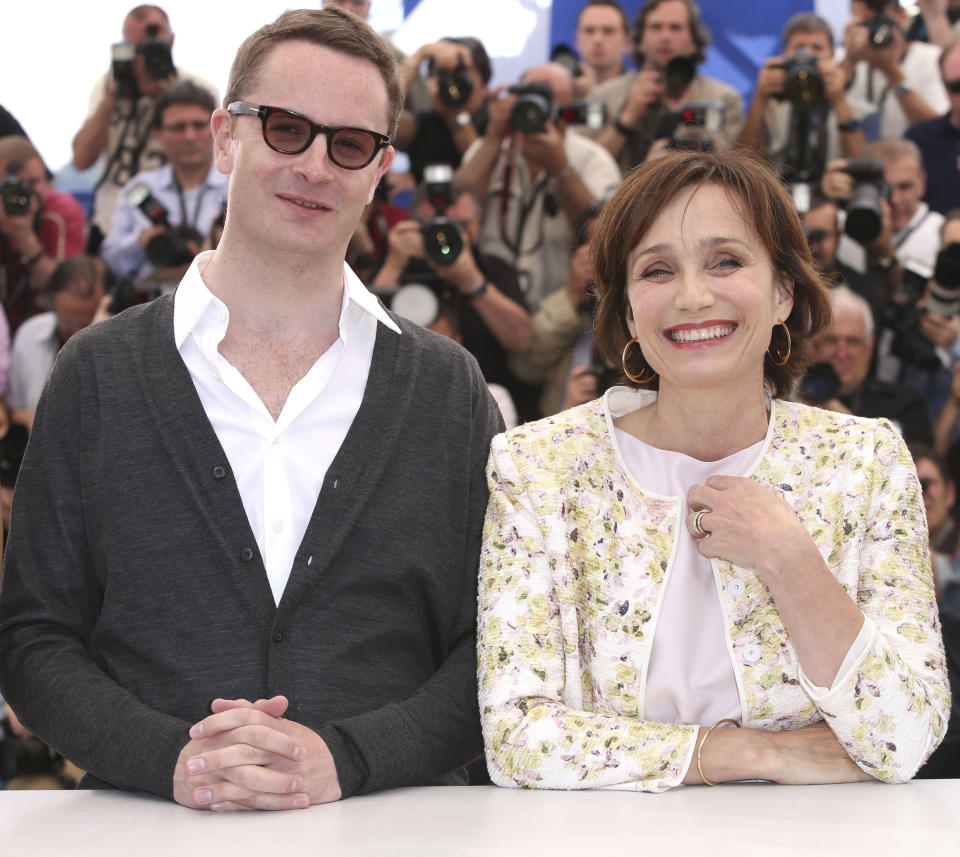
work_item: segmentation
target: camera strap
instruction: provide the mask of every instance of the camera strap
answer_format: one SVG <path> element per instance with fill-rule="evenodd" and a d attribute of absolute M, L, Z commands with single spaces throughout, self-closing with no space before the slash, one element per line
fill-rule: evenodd
<path fill-rule="evenodd" d="M 199 218 L 200 211 L 204 196 L 207 190 L 207 186 L 205 181 L 198 187 L 198 191 L 192 219 L 188 218 L 184 193 L 174 174 L 173 179 L 177 192 L 179 200 L 181 212 L 181 224 L 196 230 L 196 225 Z"/>
<path fill-rule="evenodd" d="M 519 213 L 516 232 L 516 241 L 512 240 L 508 233 L 507 220 L 509 204 L 511 196 L 511 186 L 514 175 L 516 153 L 515 136 L 510 140 L 500 191 L 500 224 L 501 238 L 517 261 L 524 255 L 536 252 L 543 244 L 544 234 L 542 218 L 536 240 L 532 247 L 523 248 L 523 239 L 526 222 L 538 199 L 545 191 L 550 178 L 544 169 L 543 175 L 533 188 L 529 201 L 524 204 L 522 192 L 516 196 Z"/>
<path fill-rule="evenodd" d="M 916 223 L 907 226 L 902 232 L 898 238 L 893 241 L 894 247 L 895 249 L 899 249 L 907 240 L 924 222 L 930 213 L 930 208 L 918 219 Z"/>

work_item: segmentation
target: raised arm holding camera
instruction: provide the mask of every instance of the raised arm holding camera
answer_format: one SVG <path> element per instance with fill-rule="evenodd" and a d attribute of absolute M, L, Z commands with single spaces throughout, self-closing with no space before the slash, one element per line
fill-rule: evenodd
<path fill-rule="evenodd" d="M 106 157 L 103 172 L 97 187 L 92 220 L 97 231 L 91 237 L 89 245 L 92 250 L 98 249 L 100 237 L 109 231 L 113 212 L 124 184 L 135 174 L 149 168 L 162 166 L 165 161 L 161 144 L 151 133 L 156 97 L 175 80 L 189 80 L 209 90 L 215 101 L 219 99 L 216 89 L 212 84 L 175 66 L 172 57 L 173 34 L 168 16 L 159 6 L 142 5 L 134 8 L 125 17 L 122 30 L 123 41 L 112 46 L 110 70 L 94 85 L 87 118 L 73 140 L 73 165 L 82 171 L 94 165 L 101 156 Z"/>
<path fill-rule="evenodd" d="M 489 58 L 483 45 L 478 39 L 470 37 L 449 37 L 434 43 L 424 45 L 399 66 L 406 91 L 411 87 L 421 66 L 426 65 L 426 87 L 431 99 L 431 110 L 416 112 L 404 109 L 398 129 L 397 147 L 409 153 L 414 180 L 422 182 L 424 166 L 433 163 L 449 163 L 458 166 L 462 156 L 486 126 L 485 108 L 492 69 Z"/>
<path fill-rule="evenodd" d="M 940 47 L 922 42 L 907 42 L 903 32 L 907 15 L 897 0 L 850 0 L 852 17 L 844 32 L 845 57 L 842 63 L 850 95 L 864 100 L 875 106 L 880 118 L 880 136 L 884 138 L 899 138 L 910 124 L 942 115 L 950 106 L 940 77 L 938 63 Z"/>
<path fill-rule="evenodd" d="M 621 75 L 596 87 L 590 95 L 606 103 L 608 123 L 599 134 L 590 134 L 616 158 L 622 170 L 629 170 L 644 159 L 655 139 L 663 135 L 661 124 L 664 114 L 681 112 L 686 105 L 722 103 L 722 117 L 717 130 L 723 142 L 731 145 L 739 136 L 743 121 L 741 96 L 735 89 L 717 80 L 698 73 L 697 68 L 703 61 L 710 35 L 702 21 L 699 6 L 692 0 L 648 0 L 639 12 L 635 27 L 637 71 Z"/>
<path fill-rule="evenodd" d="M 116 275 L 142 279 L 165 267 L 178 269 L 175 279 L 179 280 L 186 267 L 200 251 L 213 223 L 220 214 L 226 201 L 227 179 L 213 165 L 213 141 L 209 120 L 216 106 L 208 90 L 184 80 L 168 87 L 156 100 L 153 134 L 161 143 L 168 164 L 138 173 L 127 182 L 113 216 L 110 229 L 100 249 L 100 254 Z"/>

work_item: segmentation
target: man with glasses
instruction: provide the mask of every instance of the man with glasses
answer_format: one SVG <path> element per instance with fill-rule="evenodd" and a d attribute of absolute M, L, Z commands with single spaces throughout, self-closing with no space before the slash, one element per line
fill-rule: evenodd
<path fill-rule="evenodd" d="M 905 134 L 906 138 L 916 143 L 922 154 L 924 168 L 928 178 L 924 200 L 932 210 L 944 214 L 960 205 L 960 41 L 943 50 L 940 60 L 941 75 L 949 97 L 950 109 L 945 115 L 912 125 Z"/>
<path fill-rule="evenodd" d="M 210 118 L 216 106 L 212 96 L 207 90 L 188 81 L 172 84 L 157 98 L 153 133 L 161 142 L 167 161 L 165 166 L 139 173 L 126 184 L 112 220 L 110 228 L 99 253 L 116 275 L 141 279 L 154 273 L 157 264 L 186 265 L 199 251 L 214 221 L 220 216 L 226 200 L 227 180 L 214 165 Z M 169 243 L 176 235 L 182 239 L 175 249 L 187 249 L 187 253 L 174 255 Z M 155 202 L 148 205 L 146 194 Z"/>
<path fill-rule="evenodd" d="M 932 437 L 926 406 L 921 398 L 908 387 L 894 383 L 881 381 L 871 376 L 870 370 L 875 344 L 875 326 L 869 303 L 843 284 L 831 290 L 830 295 L 833 313 L 831 327 L 819 337 L 813 350 L 813 363 L 830 363 L 839 380 L 838 398 L 824 404 L 832 409 L 870 418 L 884 417 L 892 421 L 908 443 L 932 443 Z"/>
<path fill-rule="evenodd" d="M 128 311 L 71 339 L 61 352 L 41 402 L 19 480 L 0 602 L 0 687 L 23 723 L 90 774 L 87 784 L 144 790 L 209 810 L 298 808 L 397 785 L 464 783 L 462 766 L 481 752 L 475 684 L 476 571 L 487 490 L 484 471 L 490 438 L 503 426 L 475 362 L 453 343 L 387 313 L 344 264 L 347 245 L 393 154 L 390 142 L 403 101 L 395 64 L 380 38 L 355 15 L 333 8 L 287 12 L 245 40 L 232 67 L 224 109 L 213 112 L 214 161 L 229 178 L 230 203 L 220 244 L 197 258 L 173 295 Z"/>

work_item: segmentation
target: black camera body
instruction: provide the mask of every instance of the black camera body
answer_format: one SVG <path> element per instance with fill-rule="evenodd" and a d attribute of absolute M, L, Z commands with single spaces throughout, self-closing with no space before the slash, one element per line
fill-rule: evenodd
<path fill-rule="evenodd" d="M 552 86 L 548 83 L 529 83 L 511 86 L 508 91 L 517 97 L 509 118 L 509 124 L 512 129 L 524 133 L 536 133 L 544 131 L 548 120 L 552 120 L 556 114 L 556 108 Z"/>
<path fill-rule="evenodd" d="M 678 97 L 684 93 L 696 75 L 697 64 L 692 57 L 682 56 L 676 56 L 667 62 L 659 77 L 660 82 L 664 87 L 669 96 Z"/>
<path fill-rule="evenodd" d="M 703 129 L 708 132 L 713 133 L 721 129 L 724 106 L 723 102 L 716 102 L 694 102 L 683 105 L 679 111 L 668 111 L 662 114 L 658 122 L 654 135 L 654 139 L 669 139 L 675 137 L 678 127 L 689 126 Z"/>
<path fill-rule="evenodd" d="M 933 277 L 929 284 L 929 290 L 925 303 L 925 309 L 929 312 L 937 313 L 945 318 L 950 318 L 960 310 L 960 243 L 954 242 L 941 249 L 936 259 Z"/>
<path fill-rule="evenodd" d="M 461 61 L 457 67 L 452 69 L 437 69 L 436 74 L 438 89 L 438 97 L 443 104 L 450 108 L 462 108 L 466 105 L 474 90 L 474 82 L 468 73 L 467 66 Z"/>
<path fill-rule="evenodd" d="M 145 71 L 153 80 L 162 80 L 175 75 L 175 68 L 173 64 L 171 47 L 169 43 L 159 38 L 159 27 L 155 24 L 146 27 L 148 38 L 137 46 L 136 53 L 143 55 Z"/>
<path fill-rule="evenodd" d="M 835 398 L 839 395 L 840 381 L 832 365 L 829 362 L 810 364 L 801 380 L 798 392 L 801 399 L 812 404 L 818 405 Z"/>
<path fill-rule="evenodd" d="M 868 39 L 872 47 L 880 49 L 886 48 L 893 44 L 895 33 L 899 25 L 895 19 L 886 13 L 888 3 L 884 0 L 865 0 L 866 4 L 875 15 L 863 24 L 868 28 Z"/>
<path fill-rule="evenodd" d="M 933 272 L 926 266 L 912 260 L 903 266 L 903 273 L 899 287 L 883 307 L 883 326 L 891 329 L 894 333 L 890 348 L 892 353 L 905 362 L 926 370 L 935 370 L 942 365 L 934 345 L 920 332 L 920 321 L 922 312 L 917 303 L 923 295 Z"/>
<path fill-rule="evenodd" d="M 867 157 L 857 157 L 848 160 L 845 172 L 854 179 L 855 185 L 846 206 L 846 214 L 845 233 L 859 243 L 864 245 L 879 237 L 882 230 L 882 214 L 880 200 L 889 196 L 889 186 L 885 180 L 883 163 L 880 159 Z"/>
<path fill-rule="evenodd" d="M 147 27 L 147 39 L 138 45 L 128 42 L 120 42 L 111 46 L 111 62 L 112 74 L 117 84 L 117 95 L 121 98 L 138 98 L 139 92 L 134 67 L 134 61 L 137 54 L 143 55 L 145 72 L 154 80 L 162 80 L 175 75 L 175 69 L 172 58 L 171 46 L 165 41 L 159 38 L 159 27 L 155 24 Z"/>
<path fill-rule="evenodd" d="M 424 169 L 424 179 L 426 187 L 427 197 L 437 212 L 432 219 L 421 227 L 425 253 L 435 263 L 442 266 L 452 265 L 462 252 L 464 246 L 463 239 L 457 226 L 445 213 L 447 208 L 453 203 L 452 194 L 453 166 L 446 164 L 429 164 Z"/>
<path fill-rule="evenodd" d="M 177 225 L 170 224 L 167 211 L 160 201 L 155 198 L 145 184 L 133 185 L 127 193 L 127 201 L 142 212 L 153 224 L 163 226 L 165 230 L 150 240 L 145 248 L 145 256 L 155 267 L 166 267 L 189 263 L 195 256 L 187 244 L 192 241 L 199 246 L 203 243 L 203 237 L 192 227 L 185 224 Z"/>
<path fill-rule="evenodd" d="M 9 216 L 20 216 L 26 213 L 29 209 L 33 193 L 30 184 L 15 175 L 7 175 L 0 183 L 0 194 L 2 198 L 4 213 Z"/>
<path fill-rule="evenodd" d="M 562 120 L 571 125 L 583 125 L 593 130 L 598 131 L 602 129 L 606 123 L 607 112 L 605 102 L 597 100 L 578 100 L 557 108 L 556 120 Z"/>
<path fill-rule="evenodd" d="M 819 70 L 818 61 L 816 57 L 803 49 L 799 49 L 779 66 L 787 72 L 783 92 L 777 96 L 782 100 L 786 100 L 796 107 L 807 108 L 823 101 L 825 94 L 824 82 Z"/>

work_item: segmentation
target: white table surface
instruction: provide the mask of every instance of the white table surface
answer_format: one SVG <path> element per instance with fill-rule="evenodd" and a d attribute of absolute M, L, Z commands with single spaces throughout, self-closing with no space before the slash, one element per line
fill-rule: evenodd
<path fill-rule="evenodd" d="M 90 854 L 147 857 L 154 855 L 316 855 L 322 857 L 341 855 L 523 855 L 533 857 L 560 855 L 628 855 L 632 857 L 706 855 L 792 855 L 898 857 L 960 856 L 960 780 L 928 780 L 893 786 L 876 783 L 796 787 L 756 784 L 679 788 L 668 793 L 519 791 L 489 787 L 450 787 L 401 789 L 286 813 L 253 812 L 221 814 L 189 810 L 152 796 L 116 792 L 74 791 L 0 792 L 0 856 L 5 857 L 85 857 Z"/>

